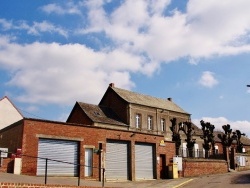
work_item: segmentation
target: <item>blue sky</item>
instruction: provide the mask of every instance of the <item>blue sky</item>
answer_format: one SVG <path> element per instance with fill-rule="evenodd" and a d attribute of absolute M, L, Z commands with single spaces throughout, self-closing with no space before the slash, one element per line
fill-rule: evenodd
<path fill-rule="evenodd" d="M 98 104 L 109 83 L 114 83 L 118 87 L 161 98 L 172 97 L 173 101 L 192 115 L 192 120 L 198 127 L 201 119 L 211 122 L 219 130 L 223 124 L 230 124 L 233 129 L 238 129 L 250 136 L 250 89 L 245 86 L 250 83 L 250 16 L 249 12 L 250 0 L 225 0 L 219 1 L 191 0 L 187 1 L 179 0 L 94 0 L 84 1 L 62 0 L 58 1 L 48 0 L 27 0 L 23 1 L 13 0 L 0 0 L 0 98 L 7 95 L 26 117 L 36 117 L 44 119 L 65 121 L 76 101 Z"/>

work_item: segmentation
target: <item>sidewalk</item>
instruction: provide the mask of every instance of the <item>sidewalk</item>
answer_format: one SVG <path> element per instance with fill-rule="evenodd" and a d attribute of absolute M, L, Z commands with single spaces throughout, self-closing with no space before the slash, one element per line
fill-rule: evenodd
<path fill-rule="evenodd" d="M 177 179 L 155 180 L 136 181 L 116 182 L 105 182 L 104 185 L 106 187 L 119 187 L 130 188 L 134 187 L 139 188 L 177 188 L 186 183 L 193 180 L 190 178 L 179 178 Z M 31 176 L 21 175 L 17 175 L 5 173 L 0 173 L 0 182 L 13 183 L 25 183 L 40 184 L 44 184 L 46 178 L 42 177 Z M 47 184 L 66 185 L 78 185 L 78 178 L 72 177 L 48 177 L 47 180 Z M 84 186 L 95 187 L 102 187 L 102 182 L 97 181 L 93 180 L 84 180 L 80 179 L 80 185 Z"/>

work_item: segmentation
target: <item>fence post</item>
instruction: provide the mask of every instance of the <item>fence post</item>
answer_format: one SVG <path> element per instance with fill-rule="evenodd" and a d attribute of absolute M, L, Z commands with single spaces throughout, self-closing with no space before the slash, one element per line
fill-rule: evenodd
<path fill-rule="evenodd" d="M 81 164 L 78 164 L 78 174 L 79 172 L 78 179 L 78 186 L 80 186 L 80 176 Z"/>
<path fill-rule="evenodd" d="M 46 160 L 45 169 L 45 184 L 47 184 L 47 172 L 48 162 L 48 158 L 44 159 Z"/>
<path fill-rule="evenodd" d="M 104 181 L 105 177 L 104 179 L 105 172 L 105 168 L 102 168 L 102 188 L 104 188 Z"/>

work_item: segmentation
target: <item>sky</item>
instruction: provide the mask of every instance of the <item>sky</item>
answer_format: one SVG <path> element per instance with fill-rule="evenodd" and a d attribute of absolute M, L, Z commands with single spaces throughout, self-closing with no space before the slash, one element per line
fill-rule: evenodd
<path fill-rule="evenodd" d="M 193 123 L 200 127 L 200 120 L 214 124 L 217 130 L 221 130 L 222 125 L 230 124 L 233 131 L 237 129 L 250 136 L 250 89 L 245 85 L 250 84 L 250 0 L 242 0 L 155 0 L 62 0 L 58 1 L 48 0 L 0 0 L 0 98 L 7 96 L 21 112 L 25 117 L 29 117 L 60 121 L 66 120 L 76 101 L 94 104 L 98 104 L 110 83 L 114 83 L 117 87 L 152 96 L 165 99 L 171 97 L 174 102 L 190 114 Z"/>

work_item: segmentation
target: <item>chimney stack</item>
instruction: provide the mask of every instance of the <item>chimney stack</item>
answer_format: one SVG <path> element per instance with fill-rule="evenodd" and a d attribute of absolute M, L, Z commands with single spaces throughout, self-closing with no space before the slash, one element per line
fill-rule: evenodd
<path fill-rule="evenodd" d="M 114 83 L 110 83 L 109 86 L 111 87 L 115 87 Z"/>

